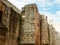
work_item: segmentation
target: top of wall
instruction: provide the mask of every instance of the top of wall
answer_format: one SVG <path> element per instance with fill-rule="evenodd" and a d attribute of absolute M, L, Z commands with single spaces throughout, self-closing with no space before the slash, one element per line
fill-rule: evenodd
<path fill-rule="evenodd" d="M 11 3 L 9 1 L 5 0 L 0 0 L 1 1 L 6 5 L 9 7 L 10 7 L 15 11 L 20 14 L 20 10 Z"/>

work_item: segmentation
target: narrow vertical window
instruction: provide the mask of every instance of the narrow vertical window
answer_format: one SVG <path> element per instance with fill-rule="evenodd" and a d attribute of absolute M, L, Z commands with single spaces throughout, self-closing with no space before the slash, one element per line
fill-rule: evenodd
<path fill-rule="evenodd" d="M 0 11 L 0 24 L 2 20 L 2 11 Z"/>

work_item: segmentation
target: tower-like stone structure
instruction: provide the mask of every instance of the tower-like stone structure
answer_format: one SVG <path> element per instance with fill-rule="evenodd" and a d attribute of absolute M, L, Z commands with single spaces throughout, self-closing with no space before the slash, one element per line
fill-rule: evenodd
<path fill-rule="evenodd" d="M 23 44 L 29 45 L 33 45 L 36 44 L 36 40 L 38 40 L 37 36 L 38 34 L 37 35 L 39 28 L 39 15 L 37 7 L 35 4 L 29 4 L 31 5 L 26 5 L 22 10 L 21 14 L 22 16 L 22 20 L 20 33 L 20 44 L 24 45 Z"/>

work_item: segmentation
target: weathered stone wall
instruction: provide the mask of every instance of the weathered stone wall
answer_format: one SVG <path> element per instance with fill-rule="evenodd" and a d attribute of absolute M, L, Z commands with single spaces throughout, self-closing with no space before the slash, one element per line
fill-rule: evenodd
<path fill-rule="evenodd" d="M 21 28 L 20 29 L 22 29 L 20 30 L 20 44 L 30 44 L 33 43 L 37 45 L 50 45 L 50 30 L 54 30 L 54 29 L 49 29 L 49 26 L 47 21 L 47 16 L 41 15 L 38 12 L 37 6 L 35 4 L 32 5 L 32 4 L 31 5 L 27 5 L 22 9 L 21 16 L 22 16 L 21 18 L 22 18 L 22 20 L 20 20 L 21 21 Z M 54 36 L 51 35 L 53 38 L 55 35 L 53 33 L 54 31 L 51 32 Z M 54 41 L 55 39 L 53 39 Z M 52 42 L 55 43 L 55 42 Z M 34 35 L 32 36 L 32 35 Z M 32 35 L 31 35 L 32 34 Z M 54 44 L 55 45 L 55 44 Z"/>
<path fill-rule="evenodd" d="M 27 5 L 23 8 L 21 13 L 22 17 L 21 25 L 20 36 L 20 44 L 38 44 L 39 43 L 40 45 L 40 36 L 39 38 L 40 34 L 40 26 L 39 15 L 37 7 L 35 4 L 30 4 L 32 5 Z"/>
<path fill-rule="evenodd" d="M 0 11 L 2 11 L 2 21 L 0 23 L 0 45 L 19 45 L 17 44 L 18 38 L 19 26 L 19 18 L 18 18 L 20 14 L 15 11 L 10 7 L 9 7 L 4 3 L 1 1 L 0 2 Z"/>
<path fill-rule="evenodd" d="M 18 38 L 19 28 L 19 24 L 18 15 L 20 14 L 16 13 L 12 8 L 11 11 L 11 12 L 9 25 L 9 45 L 18 45 L 18 42 L 17 44 L 18 40 L 17 41 Z"/>
<path fill-rule="evenodd" d="M 35 30 L 34 28 L 35 32 L 35 45 L 41 45 L 41 44 L 40 41 L 41 43 L 40 36 L 40 27 L 41 29 L 40 24 L 40 15 L 38 11 L 37 5 L 34 5 L 34 24 Z"/>
<path fill-rule="evenodd" d="M 6 7 L 0 0 L 0 11 L 2 11 L 2 18 L 0 24 L 0 45 L 5 45 L 6 39 L 6 35 L 8 31 L 7 25 L 8 25 L 6 20 L 7 16 L 5 16 L 5 8 L 6 10 L 5 6 Z M 7 13 L 7 15 L 8 15 L 8 14 Z"/>
<path fill-rule="evenodd" d="M 55 37 L 55 41 L 56 39 L 55 44 L 56 45 L 60 45 L 60 33 L 58 32 L 54 33 L 56 34 Z"/>
<path fill-rule="evenodd" d="M 50 41 L 50 45 L 55 45 L 55 32 L 56 34 L 55 30 L 52 25 L 49 25 L 49 35 Z"/>
<path fill-rule="evenodd" d="M 2 22 L 5 26 L 6 24 L 6 28 L 8 25 L 8 18 L 9 14 L 8 16 L 9 12 L 9 7 L 8 7 L 3 3 L 0 1 L 0 11 L 2 11 Z"/>
<path fill-rule="evenodd" d="M 41 42 L 42 40 L 42 45 L 47 44 L 49 45 L 49 41 L 48 32 L 48 26 L 47 17 L 43 15 L 41 15 L 42 19 L 42 21 L 41 25 L 42 23 L 41 28 L 41 36 L 42 34 L 41 39 L 42 39 Z"/>
<path fill-rule="evenodd" d="M 26 43 L 35 43 L 35 42 L 34 29 L 34 6 L 32 5 L 26 5 L 22 10 L 21 14 L 22 16 L 22 22 L 21 27 L 22 25 L 21 29 L 20 38 L 20 42 L 21 44 Z"/>
<path fill-rule="evenodd" d="M 18 40 L 19 40 L 19 44 L 30 45 L 42 45 L 49 44 L 47 45 L 51 44 L 49 45 L 55 45 L 55 41 L 54 37 L 55 35 L 54 34 L 56 33 L 52 33 L 55 31 L 54 30 L 53 28 L 48 26 L 47 17 L 43 16 L 42 16 L 39 14 L 37 6 L 35 4 L 31 4 L 27 5 L 22 9 L 21 13 L 21 16 L 20 14 L 20 12 L 18 14 L 19 9 L 18 11 L 17 8 L 12 5 L 8 2 L 7 1 L 7 0 L 6 1 L 2 1 L 2 3 L 0 0 L 0 11 L 4 12 L 2 14 L 2 23 L 0 23 L 0 45 L 18 45 Z M 21 17 L 19 21 L 19 15 L 20 15 Z M 20 21 L 21 23 L 18 22 Z M 19 28 L 20 26 L 20 30 Z M 18 38 L 19 35 L 19 39 Z"/>

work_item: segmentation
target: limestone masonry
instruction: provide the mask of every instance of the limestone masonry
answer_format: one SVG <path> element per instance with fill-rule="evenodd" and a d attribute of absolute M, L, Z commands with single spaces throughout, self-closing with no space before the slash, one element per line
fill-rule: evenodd
<path fill-rule="evenodd" d="M 39 14 L 38 9 L 36 4 L 29 4 L 24 6 L 21 11 L 9 2 L 10 1 L 4 0 L 0 0 L 0 45 L 55 45 L 55 34 L 56 32 L 53 26 L 49 24 L 47 20 L 47 16 L 46 16 Z"/>

